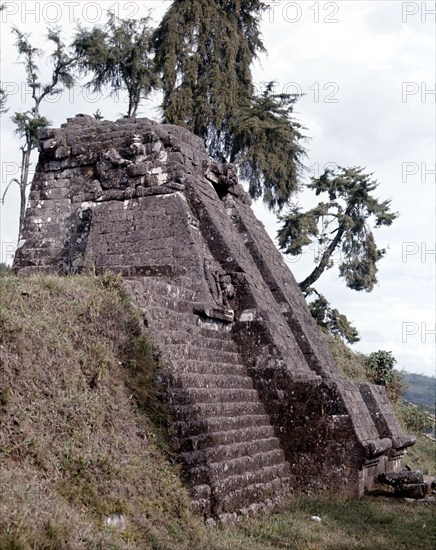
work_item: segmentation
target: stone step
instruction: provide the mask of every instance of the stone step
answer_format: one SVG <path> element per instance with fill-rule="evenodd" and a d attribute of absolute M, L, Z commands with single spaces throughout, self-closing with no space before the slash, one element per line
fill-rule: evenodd
<path fill-rule="evenodd" d="M 191 404 L 212 403 L 235 402 L 259 402 L 258 391 L 254 389 L 228 388 L 202 388 L 191 387 L 187 388 L 169 388 L 167 394 L 173 404 Z"/>
<path fill-rule="evenodd" d="M 204 434 L 211 432 L 217 432 L 235 430 L 251 427 L 270 426 L 270 421 L 269 416 L 265 414 L 249 415 L 241 415 L 232 416 L 217 416 L 200 420 L 193 420 L 189 421 L 185 420 L 174 422 L 174 429 L 180 438 Z"/>
<path fill-rule="evenodd" d="M 281 448 L 277 448 L 266 452 L 261 452 L 253 454 L 250 456 L 240 456 L 229 460 L 191 466 L 185 473 L 185 477 L 189 480 L 191 485 L 211 484 L 220 479 L 224 479 L 232 476 L 245 474 L 251 471 L 257 471 L 263 468 L 271 466 L 285 463 L 284 455 Z"/>
<path fill-rule="evenodd" d="M 195 312 L 201 316 L 203 312 L 217 308 L 216 304 L 209 302 L 211 303 L 198 302 L 194 299 L 178 298 L 171 296 L 157 295 L 152 293 L 144 295 L 143 304 L 146 310 L 155 308 L 160 309 L 165 309 L 172 312 L 186 314 L 192 314 Z"/>
<path fill-rule="evenodd" d="M 215 339 L 224 339 L 231 338 L 231 324 L 213 320 L 206 321 L 196 314 L 192 314 L 193 317 L 187 314 L 178 314 L 179 316 L 178 323 L 171 323 L 172 319 L 170 310 L 166 310 L 168 316 L 156 318 L 152 318 L 153 323 L 161 323 L 164 319 L 166 323 L 172 325 L 167 327 L 169 330 L 173 329 L 173 330 L 186 332 L 189 334 L 200 334 L 207 337 Z M 159 315 L 164 312 L 156 312 Z"/>
<path fill-rule="evenodd" d="M 180 457 L 184 464 L 188 465 L 205 464 L 220 462 L 227 462 L 239 457 L 250 457 L 254 455 L 280 449 L 278 439 L 274 437 L 267 437 L 267 438 L 215 446 L 195 451 L 180 453 Z"/>
<path fill-rule="evenodd" d="M 156 336 L 164 333 L 168 333 L 172 331 L 188 335 L 187 340 L 192 340 L 193 337 L 205 337 L 216 340 L 226 340 L 231 339 L 230 327 L 229 325 L 223 326 L 217 325 L 220 329 L 215 329 L 198 325 L 199 318 L 191 322 L 187 322 L 180 319 L 175 321 L 168 310 L 166 318 L 162 318 L 156 319 L 149 316 L 145 315 L 149 328 Z"/>
<path fill-rule="evenodd" d="M 185 345 L 187 341 L 192 340 L 193 333 L 198 339 L 197 346 L 201 343 L 201 347 L 206 349 L 223 351 L 232 354 L 238 354 L 238 350 L 237 346 L 231 338 L 231 334 L 227 332 L 227 338 L 208 337 L 200 327 L 189 327 L 190 331 L 188 332 L 177 330 L 168 330 L 159 334 L 159 342 L 165 346 L 170 345 L 175 345 L 180 344 Z M 153 332 L 154 325 L 150 328 Z"/>
<path fill-rule="evenodd" d="M 227 338 L 229 334 L 231 334 L 232 325 L 231 323 L 219 321 L 215 319 L 204 318 L 199 316 L 197 322 L 197 326 L 202 330 L 203 334 L 208 335 L 215 338 Z"/>
<path fill-rule="evenodd" d="M 212 482 L 212 486 L 204 484 L 191 487 L 189 491 L 195 508 L 201 515 L 211 515 L 212 511 L 210 505 L 212 496 L 215 502 L 225 500 L 228 494 L 235 494 L 235 492 L 248 486 L 256 485 L 258 489 L 262 484 L 271 496 L 271 488 L 270 483 L 275 480 L 280 480 L 280 484 L 275 481 L 276 486 L 273 491 L 277 496 L 278 494 L 285 495 L 290 493 L 289 474 L 289 464 L 283 463 L 266 467 L 256 471 L 247 472 L 241 475 L 230 476 L 220 481 Z M 239 508 L 246 507 L 254 503 L 249 499 L 243 503 L 239 502 Z M 226 502 L 226 510 L 229 506 Z M 256 498 L 254 502 L 259 502 Z"/>
<path fill-rule="evenodd" d="M 243 402 L 198 403 L 182 404 L 173 404 L 173 412 L 175 417 L 175 421 L 181 420 L 190 422 L 207 419 L 211 417 L 237 417 L 241 415 L 265 415 L 264 407 L 260 401 L 253 401 L 247 402 Z"/>
<path fill-rule="evenodd" d="M 172 313 L 193 314 L 194 309 L 197 303 L 189 300 L 178 299 L 170 297 L 157 296 L 153 295 L 149 295 L 144 298 L 144 307 L 145 311 L 149 311 L 155 309 L 168 311 Z"/>
<path fill-rule="evenodd" d="M 171 284 L 155 278 L 149 277 L 145 277 L 139 278 L 137 283 L 133 278 L 126 277 L 126 280 L 130 281 L 134 289 L 140 290 L 142 295 L 147 296 L 169 298 L 180 300 L 195 301 L 198 293 L 187 286 L 183 286 L 171 283 Z"/>
<path fill-rule="evenodd" d="M 253 380 L 247 376 L 241 376 L 230 374 L 223 375 L 223 374 L 199 373 L 190 371 L 192 372 L 178 372 L 173 375 L 173 384 L 178 387 L 180 384 L 180 389 L 216 389 L 220 390 L 225 389 L 248 389 L 253 390 Z"/>
<path fill-rule="evenodd" d="M 208 305 L 200 302 L 172 299 L 149 296 L 143 300 L 143 306 L 144 312 L 149 318 L 156 319 L 165 319 L 169 316 L 175 317 L 183 322 L 189 322 L 194 319 L 198 321 L 199 326 L 216 330 L 217 327 L 224 327 L 229 325 L 229 321 L 223 321 L 223 317 L 208 317 L 204 312 L 207 310 L 212 310 L 216 307 L 212 304 Z"/>
<path fill-rule="evenodd" d="M 261 426 L 251 426 L 244 428 L 233 430 L 222 431 L 205 433 L 200 435 L 189 435 L 178 440 L 180 451 L 190 452 L 217 446 L 228 445 L 260 439 L 265 439 L 274 437 L 274 430 L 272 426 L 267 425 Z"/>
<path fill-rule="evenodd" d="M 214 504 L 212 510 L 213 514 L 219 516 L 223 514 L 231 513 L 237 511 L 251 503 L 265 502 L 267 500 L 272 500 L 279 495 L 285 495 L 289 493 L 289 481 L 284 478 L 276 478 L 266 483 L 255 483 L 230 492 L 214 500 Z"/>
<path fill-rule="evenodd" d="M 194 515 L 198 516 L 202 516 L 206 519 L 211 517 L 212 515 L 210 498 L 205 498 L 201 499 L 191 499 L 191 510 Z"/>
<path fill-rule="evenodd" d="M 175 375 L 178 373 L 187 373 L 203 375 L 213 375 L 234 376 L 247 377 L 247 370 L 242 364 L 232 364 L 199 360 L 179 359 L 176 353 L 166 356 L 167 360 L 171 360 L 175 366 L 173 369 Z M 164 357 L 162 361 L 166 361 Z"/>
<path fill-rule="evenodd" d="M 241 360 L 238 353 L 223 350 L 211 349 L 208 346 L 208 341 L 204 341 L 200 338 L 195 340 L 195 343 L 184 342 L 182 343 L 165 343 L 165 351 L 169 353 L 177 353 L 179 358 L 207 361 L 213 362 L 218 361 L 225 363 L 236 364 L 240 364 Z"/>
<path fill-rule="evenodd" d="M 200 500 L 210 498 L 212 490 L 210 485 L 206 484 L 201 484 L 203 485 L 197 485 L 189 488 L 190 496 L 191 494 L 192 499 L 196 500 Z"/>
<path fill-rule="evenodd" d="M 244 488 L 246 486 L 256 484 L 264 484 L 272 481 L 276 479 L 285 480 L 285 481 L 289 480 L 290 474 L 289 464 L 285 462 L 263 468 L 259 470 L 246 472 L 242 474 L 228 477 L 219 481 L 213 482 L 210 488 L 212 493 L 221 499 L 231 492 Z"/>
<path fill-rule="evenodd" d="M 144 315 L 150 325 L 151 324 L 157 322 L 176 322 L 178 327 L 195 326 L 198 321 L 198 316 L 191 311 L 189 312 L 181 312 L 166 308 L 153 305 L 147 305 L 144 309 Z"/>

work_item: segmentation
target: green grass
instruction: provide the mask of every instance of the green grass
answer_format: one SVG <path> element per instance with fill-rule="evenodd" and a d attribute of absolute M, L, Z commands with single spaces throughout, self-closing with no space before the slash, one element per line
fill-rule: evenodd
<path fill-rule="evenodd" d="M 274 516 L 252 519 L 240 527 L 241 531 L 256 542 L 255 548 L 335 549 L 361 548 L 371 550 L 376 549 L 407 548 L 422 549 L 431 548 L 431 540 L 435 541 L 434 508 L 401 503 L 387 502 L 368 497 L 363 499 L 350 501 L 338 497 L 312 498 L 306 497 L 297 499 L 285 510 Z M 315 515 L 321 517 L 321 523 L 314 523 L 310 518 Z"/>
<path fill-rule="evenodd" d="M 421 470 L 425 475 L 436 476 L 436 443 L 419 433 L 414 433 L 417 439 L 417 443 L 408 449 L 407 454 L 403 462 L 404 465 L 408 465 L 413 469 Z"/>
<path fill-rule="evenodd" d="M 0 282 L 0 550 L 89 550 L 148 550 L 263 550 L 283 548 L 308 549 L 421 549 L 432 548 L 435 541 L 434 507 L 368 497 L 360 500 L 345 500 L 338 497 L 298 497 L 278 513 L 243 519 L 233 527 L 209 528 L 191 514 L 188 496 L 181 482 L 168 445 L 168 415 L 155 380 L 159 367 L 151 345 L 142 331 L 142 320 L 123 289 L 121 280 L 112 276 L 55 278 L 51 277 L 19 278 L 4 275 Z M 431 460 L 430 440 L 410 451 L 409 462 L 414 466 Z M 123 514 L 127 523 L 125 531 L 106 525 L 105 518 L 113 514 Z M 321 516 L 321 523 L 313 523 L 311 515 Z"/>
<path fill-rule="evenodd" d="M 365 371 L 365 362 L 366 356 L 359 352 L 354 351 L 348 346 L 337 336 L 332 335 L 323 331 L 323 335 L 326 340 L 338 368 L 345 378 L 357 382 L 368 382 Z"/>
<path fill-rule="evenodd" d="M 179 480 L 178 473 L 158 448 L 152 415 L 144 412 L 157 410 L 161 418 L 165 413 L 159 402 L 160 390 L 154 383 L 157 366 L 141 331 L 143 322 L 123 290 L 119 279 L 107 276 L 66 278 L 42 277 L 25 278 L 5 277 L 0 278 L 0 348 L 2 371 L 0 382 L 1 429 L 0 434 L 0 530 L 3 538 L 0 547 L 49 548 L 51 538 L 55 547 L 106 548 L 109 541 L 116 548 L 136 547 L 134 541 L 156 536 L 165 541 L 167 527 L 186 526 L 191 521 L 188 497 Z M 106 516 L 121 512 L 130 519 L 125 532 L 117 532 L 103 524 Z M 67 533 L 69 547 L 58 540 L 62 533 Z"/>

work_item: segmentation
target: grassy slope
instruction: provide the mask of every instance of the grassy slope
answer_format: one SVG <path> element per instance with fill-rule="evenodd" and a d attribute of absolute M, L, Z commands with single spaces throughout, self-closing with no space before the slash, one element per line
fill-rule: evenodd
<path fill-rule="evenodd" d="M 435 535 L 432 525 L 433 510 L 423 506 L 369 499 L 349 502 L 338 498 L 298 498 L 279 514 L 244 520 L 235 528 L 209 529 L 190 514 L 188 497 L 178 478 L 177 469 L 156 443 L 162 439 L 154 425 L 166 415 L 152 381 L 156 367 L 149 346 L 141 334 L 141 319 L 122 291 L 117 279 L 85 277 L 64 278 L 40 277 L 28 279 L 0 278 L 0 550 L 43 549 L 240 549 L 261 550 L 277 548 L 430 548 Z M 123 513 L 128 527 L 124 531 L 105 525 L 105 517 L 116 513 Z M 313 523 L 309 517 L 314 514 L 322 516 L 322 524 Z"/>
<path fill-rule="evenodd" d="M 62 541 L 67 539 L 72 548 L 106 548 L 107 541 L 120 548 L 142 538 L 166 540 L 162 524 L 169 530 L 190 529 L 187 498 L 175 471 L 156 448 L 150 423 L 138 410 L 125 382 L 127 378 L 126 365 L 133 362 L 124 350 L 137 347 L 140 340 L 139 319 L 114 281 L 79 277 L 64 279 L 49 278 L 19 279 L 1 278 L 0 343 L 2 371 L 0 383 L 1 394 L 0 477 L 1 496 L 0 519 L 3 535 L 23 544 L 17 548 L 43 547 L 43 543 L 53 539 L 52 548 L 64 548 Z M 104 517 L 116 513 L 123 513 L 129 518 L 128 529 L 121 535 L 104 526 Z M 145 354 L 144 371 L 154 370 L 149 355 Z"/>

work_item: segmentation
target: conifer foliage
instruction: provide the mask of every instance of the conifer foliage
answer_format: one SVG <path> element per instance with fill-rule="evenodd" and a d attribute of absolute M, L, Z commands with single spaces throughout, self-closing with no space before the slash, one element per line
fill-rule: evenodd
<path fill-rule="evenodd" d="M 163 18 L 154 36 L 157 69 L 162 73 L 164 98 L 163 103 L 164 122 L 182 125 L 205 139 L 209 149 L 215 156 L 227 157 L 231 148 L 231 128 L 233 119 L 239 114 L 240 109 L 248 106 L 253 93 L 253 87 L 250 66 L 257 53 L 264 51 L 259 29 L 262 6 L 260 0 L 175 0 Z"/>
<path fill-rule="evenodd" d="M 323 328 L 329 333 L 340 338 L 345 341 L 351 344 L 358 342 L 360 339 L 357 329 L 351 324 L 346 315 L 342 314 L 335 308 L 333 308 L 324 295 L 321 294 L 313 288 L 309 288 L 307 291 L 307 298 L 314 294 L 316 294 L 316 298 L 308 302 L 308 305 L 311 313 L 319 326 Z"/>
<path fill-rule="evenodd" d="M 84 74 L 92 73 L 93 77 L 87 84 L 95 92 L 100 92 L 109 85 L 111 95 L 115 95 L 122 90 L 128 90 L 128 117 L 135 117 L 141 101 L 149 95 L 153 88 L 157 87 L 158 81 L 151 57 L 151 32 L 149 16 L 137 20 L 131 19 L 123 20 L 108 11 L 108 21 L 104 27 L 96 26 L 90 29 L 79 27 L 73 43 L 74 49 L 78 58 L 77 67 Z"/>
<path fill-rule="evenodd" d="M 340 252 L 339 267 L 339 275 L 345 279 L 347 287 L 359 291 L 363 290 L 370 292 L 377 282 L 377 262 L 385 255 L 386 250 L 377 248 L 371 227 L 390 226 L 399 214 L 390 211 L 390 200 L 379 201 L 373 194 L 379 183 L 372 179 L 372 174 L 365 174 L 361 167 L 347 168 L 339 167 L 335 170 L 327 170 L 318 178 L 312 178 L 312 182 L 306 186 L 318 195 L 322 193 L 328 195 L 328 202 L 321 202 L 315 207 L 303 213 L 298 207 L 292 207 L 287 215 L 280 217 L 284 224 L 278 233 L 279 244 L 284 253 L 292 255 L 300 255 L 304 246 L 316 243 L 319 248 L 318 263 L 313 271 L 299 285 L 304 292 L 328 269 L 334 265 L 333 256 L 335 252 Z"/>
<path fill-rule="evenodd" d="M 298 126 L 290 117 L 296 96 L 274 94 L 270 83 L 261 94 L 255 94 L 251 72 L 251 63 L 264 48 L 259 29 L 261 16 L 265 7 L 260 0 L 175 0 L 165 15 L 154 35 L 155 59 L 157 69 L 161 75 L 164 95 L 162 108 L 165 122 L 184 126 L 205 140 L 208 153 L 218 160 L 234 162 L 240 166 L 242 176 L 248 180 L 250 193 L 253 198 L 262 198 L 270 209 L 280 209 L 297 187 L 298 168 L 303 150 L 298 141 L 301 137 Z"/>
<path fill-rule="evenodd" d="M 263 91 L 252 98 L 250 107 L 242 112 L 235 122 L 233 143 L 230 162 L 235 162 L 240 166 L 241 176 L 249 182 L 249 193 L 255 199 L 262 197 L 265 204 L 271 209 L 281 210 L 292 194 L 298 190 L 298 179 L 302 165 L 301 161 L 306 153 L 300 142 L 303 138 L 300 124 L 293 119 L 293 107 L 299 96 L 288 94 L 275 94 L 273 90 L 275 82 L 270 82 L 265 87 Z"/>

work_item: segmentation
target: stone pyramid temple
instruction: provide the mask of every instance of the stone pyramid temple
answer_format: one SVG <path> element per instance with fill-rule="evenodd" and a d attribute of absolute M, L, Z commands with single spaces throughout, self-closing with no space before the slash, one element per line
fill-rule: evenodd
<path fill-rule="evenodd" d="M 141 119 L 124 119 L 111 123 L 80 114 L 59 128 L 41 131 L 41 151 L 32 186 L 25 224 L 14 264 L 15 271 L 22 275 L 38 272 L 68 275 L 92 268 L 121 274 L 144 315 L 145 330 L 160 353 L 167 399 L 170 406 L 182 470 L 196 510 L 205 517 L 225 518 L 277 504 L 298 490 L 331 491 L 358 496 L 371 487 L 378 474 L 398 470 L 406 447 L 414 443 L 414 438 L 403 434 L 382 386 L 344 381 L 289 269 L 250 207 L 250 199 L 239 183 L 233 165 L 217 163 L 206 155 L 203 142 L 185 129 Z"/>

